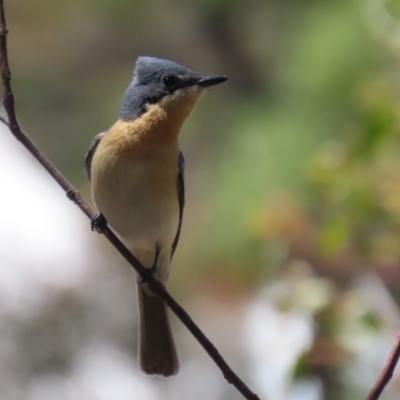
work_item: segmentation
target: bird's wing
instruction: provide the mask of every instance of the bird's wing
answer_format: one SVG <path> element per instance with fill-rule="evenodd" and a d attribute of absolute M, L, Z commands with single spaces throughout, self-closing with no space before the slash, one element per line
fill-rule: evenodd
<path fill-rule="evenodd" d="M 182 152 L 180 152 L 177 160 L 178 166 L 177 187 L 179 206 L 179 222 L 177 232 L 172 246 L 171 257 L 172 258 L 176 249 L 179 240 L 182 223 L 185 200 L 184 176 L 185 163 L 184 158 Z"/>
<path fill-rule="evenodd" d="M 91 163 L 96 149 L 101 140 L 106 132 L 102 132 L 94 137 L 87 153 L 85 157 L 85 172 L 86 176 L 89 181 L 91 180 Z"/>

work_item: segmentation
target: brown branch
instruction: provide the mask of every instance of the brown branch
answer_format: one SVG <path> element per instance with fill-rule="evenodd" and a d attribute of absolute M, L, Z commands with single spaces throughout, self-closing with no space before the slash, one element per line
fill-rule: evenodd
<path fill-rule="evenodd" d="M 370 392 L 366 400 L 378 400 L 380 397 L 383 391 L 393 376 L 393 374 L 400 357 L 400 333 L 396 339 L 395 343 L 385 365 L 374 386 Z"/>
<path fill-rule="evenodd" d="M 85 201 L 81 195 L 62 175 L 22 131 L 16 117 L 14 96 L 11 87 L 11 74 L 8 61 L 7 42 L 7 32 L 4 9 L 4 1 L 0 0 L 0 69 L 3 86 L 3 94 L 2 99 L 4 107 L 8 117 L 8 122 L 1 118 L 0 121 L 6 123 L 12 133 L 54 179 L 66 193 L 67 197 L 77 205 L 89 219 L 93 218 L 95 213 Z M 170 295 L 164 288 L 130 252 L 110 229 L 106 226 L 100 226 L 99 229 L 122 255 L 150 286 L 151 290 L 159 296 L 175 314 L 193 335 L 221 370 L 226 380 L 237 388 L 237 389 L 246 399 L 253 400 L 259 400 L 258 396 L 252 392 L 238 376 L 233 371 L 219 353 L 215 347 L 197 326 L 186 312 Z"/>

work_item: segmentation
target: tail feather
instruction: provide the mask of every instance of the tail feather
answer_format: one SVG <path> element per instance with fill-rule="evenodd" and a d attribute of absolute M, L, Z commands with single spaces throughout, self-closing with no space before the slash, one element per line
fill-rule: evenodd
<path fill-rule="evenodd" d="M 166 377 L 176 375 L 179 370 L 179 361 L 174 341 L 172 335 L 166 307 L 163 301 L 155 295 L 148 294 L 140 284 L 138 284 L 139 309 L 140 313 L 140 326 L 139 349 L 140 365 L 142 370 L 149 375 L 160 375 Z"/>

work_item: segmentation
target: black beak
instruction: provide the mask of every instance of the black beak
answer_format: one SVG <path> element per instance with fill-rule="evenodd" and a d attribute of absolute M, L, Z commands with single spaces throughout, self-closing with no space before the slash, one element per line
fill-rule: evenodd
<path fill-rule="evenodd" d="M 207 76 L 209 77 L 204 77 L 197 81 L 197 85 L 201 86 L 202 87 L 209 87 L 225 82 L 228 78 L 224 76 Z"/>

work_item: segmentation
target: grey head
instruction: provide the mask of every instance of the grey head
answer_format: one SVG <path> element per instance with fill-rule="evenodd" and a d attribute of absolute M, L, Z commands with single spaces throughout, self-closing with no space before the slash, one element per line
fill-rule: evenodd
<path fill-rule="evenodd" d="M 152 57 L 139 57 L 136 62 L 133 79 L 126 91 L 122 104 L 119 118 L 126 121 L 138 118 L 147 111 L 148 105 L 159 103 L 164 98 L 172 95 L 179 90 L 187 88 L 196 85 L 200 87 L 207 87 L 224 82 L 227 78 L 223 76 L 211 76 L 205 77 L 177 63 L 167 60 L 160 59 Z"/>

